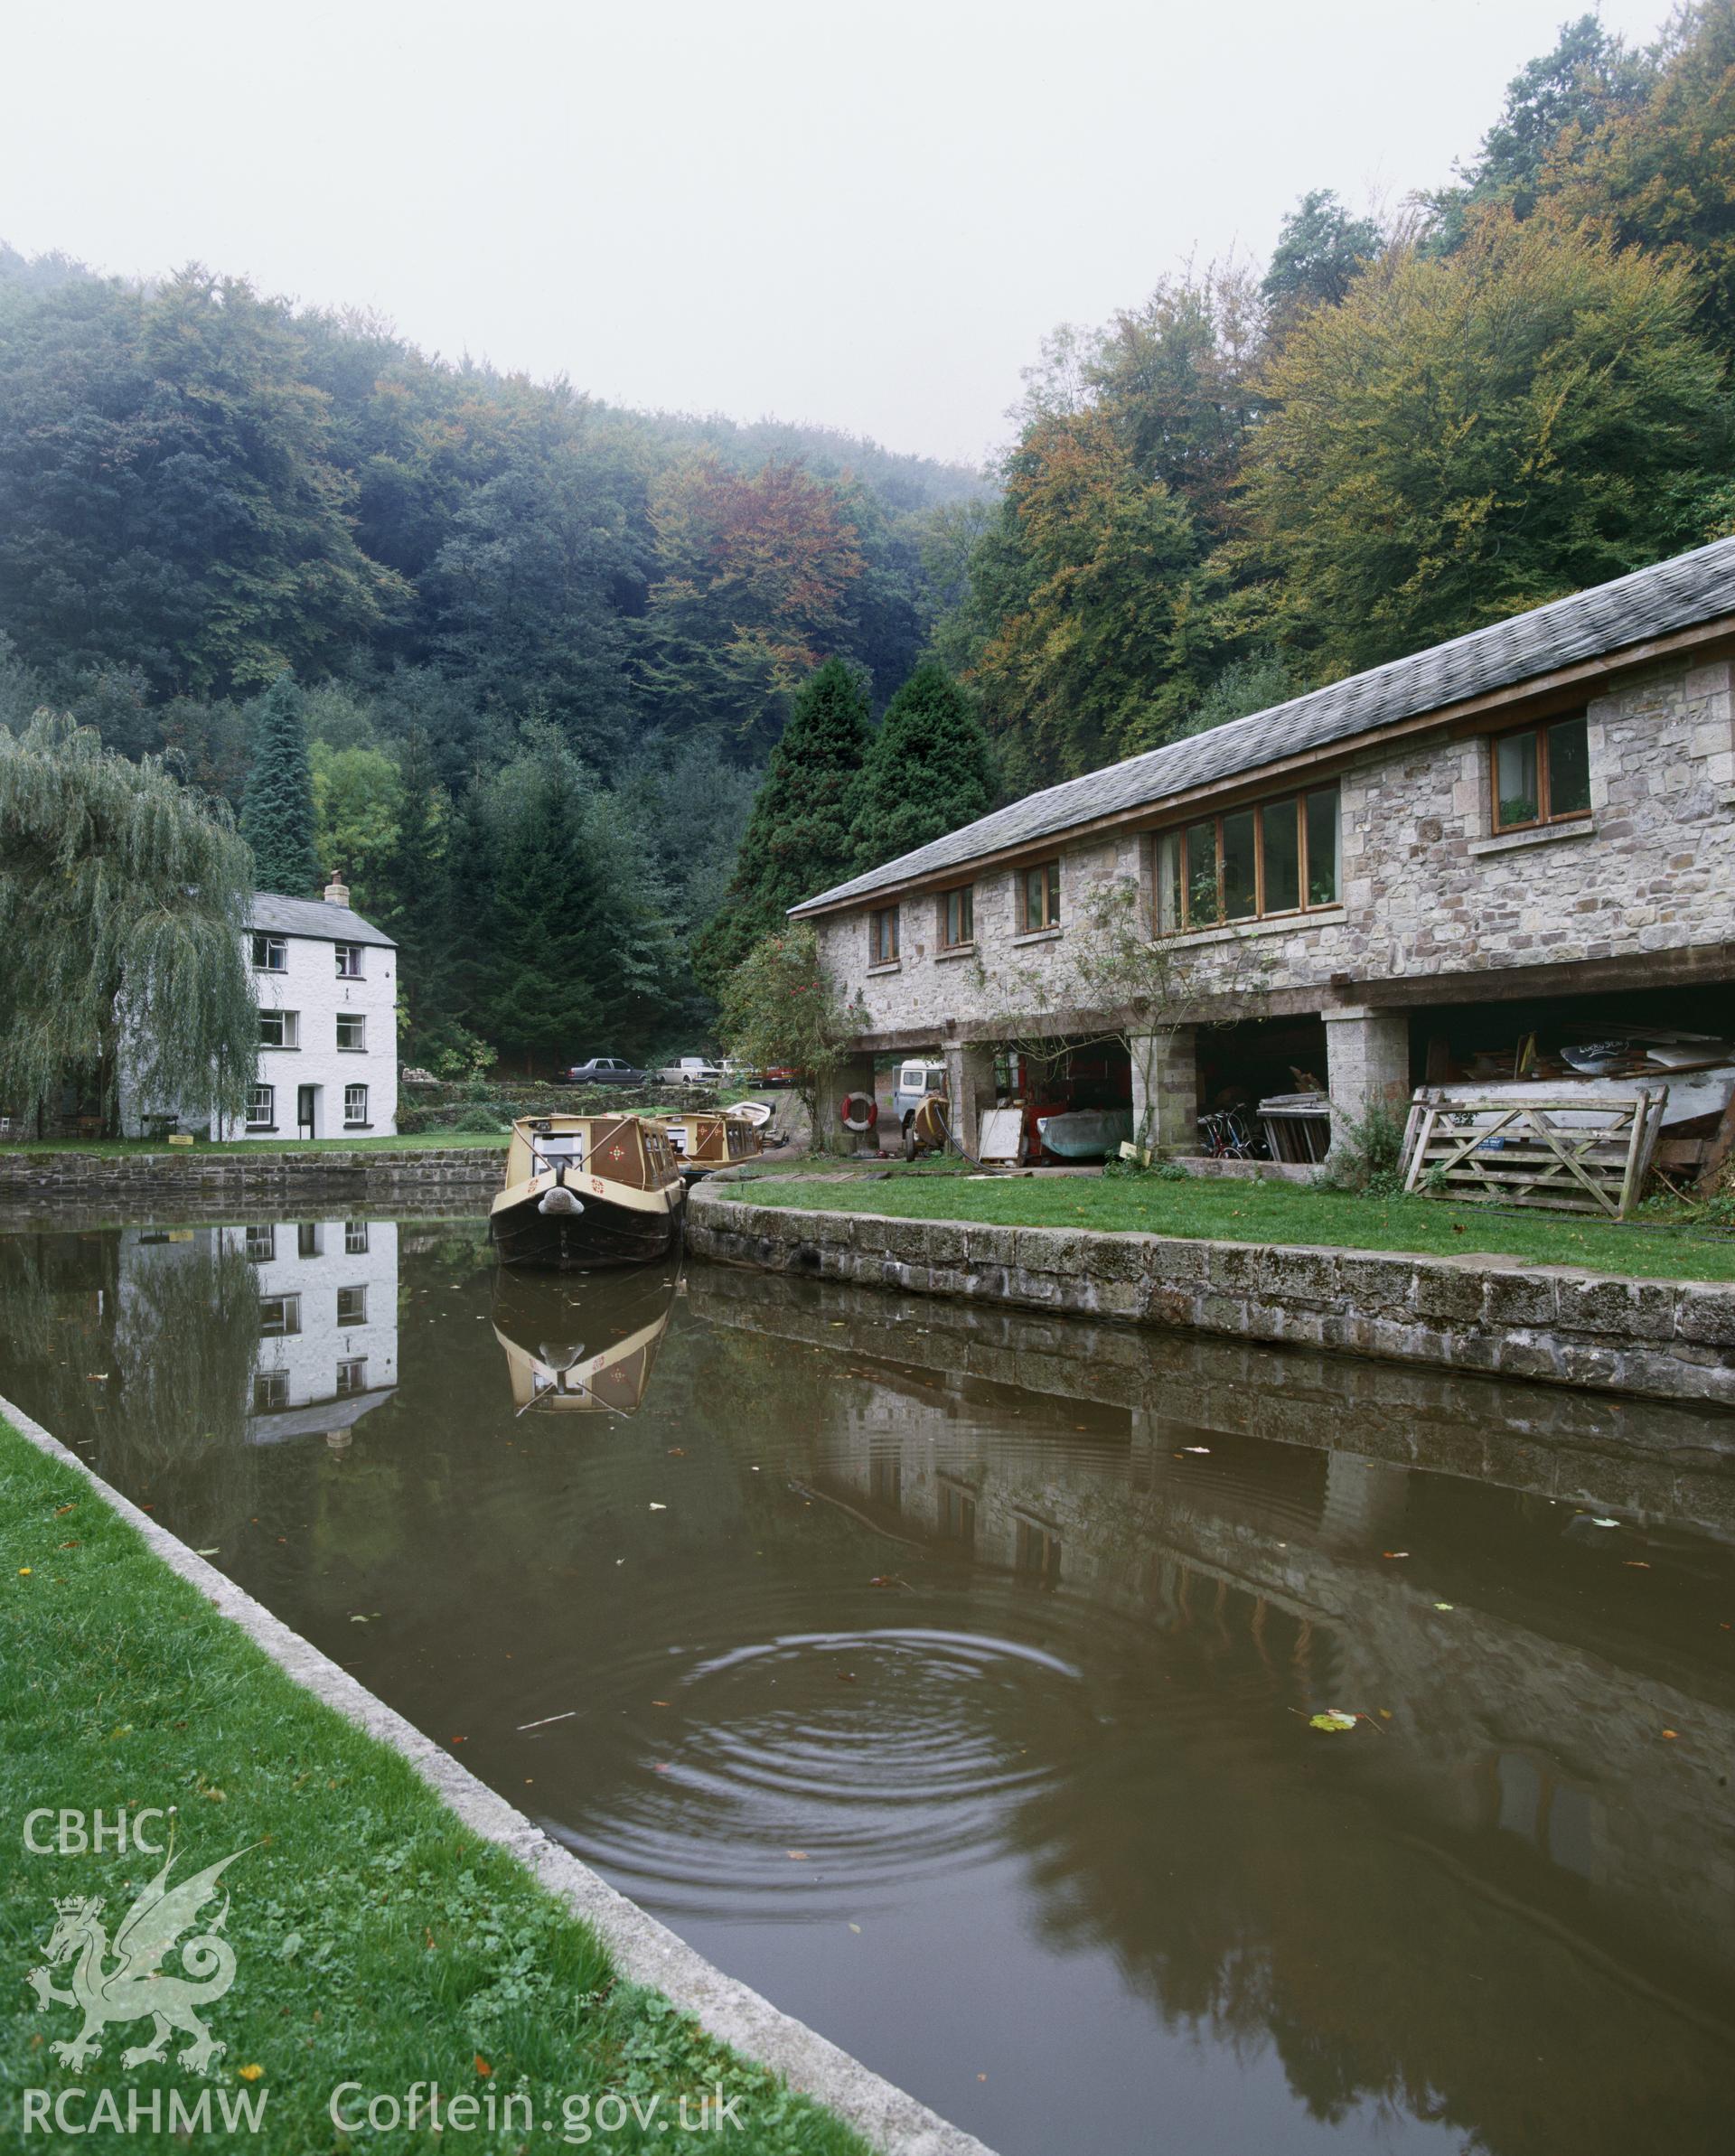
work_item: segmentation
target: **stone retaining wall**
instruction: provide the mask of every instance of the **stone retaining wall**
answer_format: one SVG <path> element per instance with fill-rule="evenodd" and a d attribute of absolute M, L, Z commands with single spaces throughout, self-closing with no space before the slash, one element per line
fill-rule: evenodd
<path fill-rule="evenodd" d="M 741 1203 L 716 1184 L 698 1186 L 688 1206 L 687 1246 L 699 1256 L 780 1271 L 1255 1341 L 1336 1350 L 1384 1360 L 1735 1407 L 1735 1284 L 1634 1280 L 1484 1254 L 1462 1259 L 1300 1246 L 1248 1244 L 1137 1234 L 905 1219 Z"/>
<path fill-rule="evenodd" d="M 503 1171 L 504 1140 L 500 1147 L 431 1148 L 398 1151 L 340 1150 L 291 1152 L 267 1148 L 232 1153 L 193 1150 L 132 1154 L 0 1152 L 0 1212 L 10 1205 L 36 1206 L 46 1197 L 64 1197 L 82 1203 L 175 1197 L 236 1202 L 262 1200 L 382 1201 L 410 1196 L 483 1195 L 499 1188 Z"/>

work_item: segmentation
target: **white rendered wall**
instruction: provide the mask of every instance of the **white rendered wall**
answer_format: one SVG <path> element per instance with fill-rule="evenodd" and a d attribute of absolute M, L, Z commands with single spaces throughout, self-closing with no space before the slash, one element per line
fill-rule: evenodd
<path fill-rule="evenodd" d="M 226 1246 L 245 1253 L 267 1235 L 273 1240 L 271 1256 L 253 1259 L 261 1304 L 281 1297 L 297 1297 L 298 1332 L 260 1337 L 255 1379 L 280 1373 L 286 1380 L 280 1397 L 255 1399 L 253 1420 L 267 1426 L 271 1416 L 320 1403 L 339 1401 L 338 1366 L 365 1358 L 361 1389 L 371 1395 L 396 1386 L 398 1372 L 398 1225 L 391 1222 L 348 1222 L 339 1219 L 305 1223 L 316 1250 L 302 1256 L 302 1223 L 290 1222 L 260 1228 L 226 1227 L 218 1232 Z M 360 1322 L 340 1322 L 340 1289 L 365 1290 L 365 1316 Z M 356 1252 L 347 1247 L 351 1227 L 365 1234 L 367 1250 Z M 342 1396 L 346 1410 L 353 1393 Z"/>
<path fill-rule="evenodd" d="M 389 1134 L 395 1130 L 397 1081 L 395 1027 L 396 950 L 374 944 L 361 945 L 362 979 L 339 979 L 336 970 L 336 942 L 293 934 L 285 938 L 286 972 L 252 972 L 260 1010 L 295 1011 L 298 1019 L 298 1046 L 293 1049 L 262 1048 L 258 1055 L 258 1082 L 274 1087 L 274 1129 L 249 1130 L 240 1120 L 225 1126 L 221 1137 L 293 1140 L 298 1136 L 297 1095 L 301 1086 L 317 1087 L 314 1138 L 333 1139 Z M 362 1083 L 369 1088 L 367 1129 L 347 1129 L 343 1110 L 344 1088 Z M 361 1013 L 365 1018 L 365 1049 L 358 1051 L 337 1047 L 337 1016 L 341 1012 Z"/>

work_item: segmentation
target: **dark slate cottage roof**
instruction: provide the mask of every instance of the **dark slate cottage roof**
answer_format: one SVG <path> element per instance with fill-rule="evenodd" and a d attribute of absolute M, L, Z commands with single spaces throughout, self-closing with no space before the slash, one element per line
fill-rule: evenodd
<path fill-rule="evenodd" d="M 305 900 L 271 893 L 255 893 L 249 910 L 249 926 L 254 932 L 396 948 L 394 941 L 353 911 L 322 899 Z"/>
<path fill-rule="evenodd" d="M 1735 613 L 1735 539 L 1726 539 L 1209 730 L 1036 793 L 806 901 L 791 911 L 799 914 L 944 871 L 1222 780 L 1655 638 Z"/>

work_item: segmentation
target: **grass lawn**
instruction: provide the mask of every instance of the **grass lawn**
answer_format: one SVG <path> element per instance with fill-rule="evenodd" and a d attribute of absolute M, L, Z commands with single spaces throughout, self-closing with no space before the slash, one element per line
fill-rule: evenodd
<path fill-rule="evenodd" d="M 795 1173 L 732 1181 L 727 1195 L 757 1203 L 942 1220 L 1128 1231 L 1248 1242 L 1277 1242 L 1437 1254 L 1503 1253 L 1540 1264 L 1584 1266 L 1603 1271 L 1657 1278 L 1735 1280 L 1735 1239 L 1695 1234 L 1686 1223 L 1665 1222 L 1599 1223 L 1563 1213 L 1524 1217 L 1430 1198 L 1379 1198 L 1336 1193 L 1276 1180 L 1086 1176 L 974 1178 L 952 1164 L 893 1170 L 886 1176 L 822 1182 Z"/>
<path fill-rule="evenodd" d="M 703 2137 L 757 2151 L 865 2156 L 864 2143 L 837 2120 L 714 2044 L 657 1994 L 614 1979 L 606 1948 L 509 1856 L 469 1833 L 405 1762 L 295 1685 L 251 1641 L 156 1558 L 84 1479 L 0 1422 L 0 1590 L 6 1676 L 0 1687 L 0 1826 L 7 1853 L 0 1891 L 0 2146 L 50 2149 L 187 2145 L 184 2135 L 103 2132 L 98 2093 L 113 2089 L 125 2120 L 129 2089 L 193 2101 L 209 2087 L 214 2133 L 229 2103 L 263 2101 L 263 2130 L 237 2135 L 234 2145 L 282 2156 L 344 2149 L 559 2150 L 578 2098 L 661 2096 L 661 2116 L 720 2081 L 746 2129 Z M 176 1882 L 239 1851 L 220 1886 L 233 1896 L 223 1931 L 237 1963 L 232 1989 L 201 2011 L 227 2048 L 204 2080 L 170 2061 L 122 2071 L 122 2048 L 149 2041 L 148 2020 L 108 2027 L 101 2055 L 76 2076 L 48 2048 L 80 2027 L 71 2005 L 39 2005 L 24 1978 L 42 1963 L 61 1896 L 101 1894 L 110 1936 L 164 1860 L 137 1853 L 32 1854 L 23 1842 L 25 1815 L 41 1807 L 115 1816 L 145 1806 L 176 1808 Z M 336 2084 L 403 2096 L 417 2081 L 484 2101 L 527 2091 L 530 2115 L 478 2113 L 472 2131 L 339 2133 L 327 2111 Z M 82 2085 L 81 2138 L 38 2126 L 23 2139 L 24 2091 Z M 607 2133 L 605 2111 L 593 2146 L 667 2150 L 688 2136 L 635 2124 Z M 211 1900 L 183 1938 L 207 1931 L 219 1906 Z M 164 1973 L 184 1973 L 173 1950 Z"/>
<path fill-rule="evenodd" d="M 278 1155 L 301 1156 L 312 1151 L 404 1151 L 438 1148 L 491 1148 L 503 1151 L 510 1139 L 507 1131 L 483 1133 L 443 1130 L 408 1134 L 272 1143 L 265 1140 L 198 1141 L 191 1148 L 171 1148 L 165 1140 L 136 1139 L 68 1139 L 0 1142 L 0 1160 L 17 1153 L 35 1155 L 81 1153 L 119 1157 L 151 1155 L 199 1158 L 216 1153 L 270 1157 Z"/>

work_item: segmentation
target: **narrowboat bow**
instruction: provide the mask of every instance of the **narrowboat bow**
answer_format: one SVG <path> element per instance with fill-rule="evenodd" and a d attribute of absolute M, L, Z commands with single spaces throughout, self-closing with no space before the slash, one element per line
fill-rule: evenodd
<path fill-rule="evenodd" d="M 572 1270 L 654 1261 L 671 1253 L 681 1222 L 686 1190 L 672 1152 L 661 1129 L 638 1116 L 554 1116 L 521 1119 L 513 1125 L 503 1187 L 491 1207 L 490 1232 L 498 1255 L 504 1264 Z"/>

